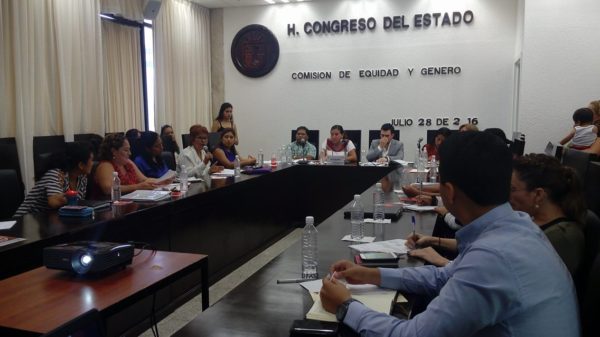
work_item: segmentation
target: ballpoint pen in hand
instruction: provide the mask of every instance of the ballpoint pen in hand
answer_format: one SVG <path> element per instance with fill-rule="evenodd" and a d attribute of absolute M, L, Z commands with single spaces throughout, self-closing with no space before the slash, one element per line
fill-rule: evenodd
<path fill-rule="evenodd" d="M 415 237 L 416 233 L 416 224 L 415 217 L 413 214 L 411 219 L 412 223 L 412 234 L 413 238 Z"/>

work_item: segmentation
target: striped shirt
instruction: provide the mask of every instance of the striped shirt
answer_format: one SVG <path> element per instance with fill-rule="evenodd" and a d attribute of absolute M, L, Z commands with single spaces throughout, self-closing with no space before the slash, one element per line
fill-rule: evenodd
<path fill-rule="evenodd" d="M 59 169 L 51 169 L 45 173 L 43 177 L 39 180 L 25 198 L 23 202 L 15 213 L 14 217 L 22 216 L 28 213 L 37 213 L 46 211 L 50 209 L 48 202 L 48 197 L 58 194 L 62 194 L 69 189 L 69 180 L 68 173 L 64 173 Z M 86 194 L 87 182 L 87 175 L 80 175 L 77 180 L 77 189 L 79 198 L 84 199 Z"/>

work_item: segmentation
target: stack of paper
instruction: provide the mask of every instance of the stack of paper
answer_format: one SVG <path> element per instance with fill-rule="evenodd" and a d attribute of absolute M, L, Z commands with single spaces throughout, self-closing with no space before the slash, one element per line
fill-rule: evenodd
<path fill-rule="evenodd" d="M 358 251 L 359 252 L 387 252 L 399 254 L 407 254 L 407 248 L 405 244 L 406 240 L 402 239 L 395 239 L 393 240 L 381 241 L 369 243 L 361 244 L 350 245 L 349 247 Z"/>
<path fill-rule="evenodd" d="M 157 201 L 169 198 L 170 196 L 170 191 L 143 190 L 136 190 L 136 191 L 122 196 L 121 199 L 125 200 L 142 201 Z"/>

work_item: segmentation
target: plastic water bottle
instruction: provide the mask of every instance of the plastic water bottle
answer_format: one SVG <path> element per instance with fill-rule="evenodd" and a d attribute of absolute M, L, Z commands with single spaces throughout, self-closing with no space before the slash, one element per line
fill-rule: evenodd
<path fill-rule="evenodd" d="M 376 186 L 375 190 L 373 194 L 373 220 L 376 222 L 381 222 L 385 219 L 384 202 L 384 192 L 383 192 L 381 183 L 377 183 Z"/>
<path fill-rule="evenodd" d="M 111 200 L 112 202 L 116 202 L 120 200 L 121 196 L 121 182 L 118 176 L 118 172 L 113 172 L 112 182 L 111 195 Z"/>
<path fill-rule="evenodd" d="M 233 163 L 234 169 L 235 178 L 236 177 L 240 177 L 241 173 L 240 166 L 240 160 L 239 155 L 236 155 L 236 156 Z"/>
<path fill-rule="evenodd" d="M 364 236 L 364 209 L 362 204 L 360 200 L 360 195 L 356 194 L 350 210 L 351 214 L 351 239 L 362 239 Z"/>
<path fill-rule="evenodd" d="M 180 185 L 180 192 L 183 193 L 187 192 L 188 186 L 188 174 L 185 165 L 181 164 L 180 167 L 179 177 Z"/>
<path fill-rule="evenodd" d="M 419 149 L 417 149 L 415 156 L 415 163 L 417 171 L 417 176 L 419 172 L 424 170 L 424 165 L 422 159 L 422 151 Z"/>
<path fill-rule="evenodd" d="M 317 279 L 318 275 L 317 269 L 318 265 L 318 249 L 317 230 L 314 225 L 314 218 L 311 216 L 306 216 L 306 224 L 303 230 L 302 239 L 302 278 Z"/>
<path fill-rule="evenodd" d="M 264 153 L 262 149 L 259 149 L 259 150 L 257 158 L 257 162 L 256 166 L 262 167 L 264 162 Z"/>
<path fill-rule="evenodd" d="M 432 183 L 436 183 L 437 181 L 438 170 L 438 166 L 435 155 L 432 155 L 430 168 L 429 175 L 429 181 Z"/>

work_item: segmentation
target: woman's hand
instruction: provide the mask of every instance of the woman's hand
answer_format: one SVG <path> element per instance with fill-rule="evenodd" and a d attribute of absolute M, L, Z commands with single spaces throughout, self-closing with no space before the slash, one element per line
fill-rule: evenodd
<path fill-rule="evenodd" d="M 209 170 L 209 173 L 215 173 L 220 172 L 224 170 L 224 168 L 223 166 L 215 165 L 213 166 L 211 166 Z"/>
<path fill-rule="evenodd" d="M 136 190 L 152 190 L 157 187 L 156 186 L 154 182 L 153 182 L 149 179 L 148 179 L 144 181 L 138 184 L 137 183 Z"/>
<path fill-rule="evenodd" d="M 449 211 L 443 206 L 439 206 L 441 207 L 437 207 L 433 210 L 436 212 L 441 216 L 444 217 Z"/>
<path fill-rule="evenodd" d="M 339 282 L 334 278 L 330 280 L 328 277 L 323 279 L 323 285 L 320 291 L 320 296 L 322 304 L 324 309 L 331 313 L 335 313 L 339 305 L 351 298 L 350 292 L 343 283 Z"/>
<path fill-rule="evenodd" d="M 416 257 L 424 260 L 438 267 L 442 267 L 448 264 L 449 260 L 443 257 L 437 253 L 432 247 L 427 247 L 422 249 L 415 249 L 408 252 L 408 255 L 412 257 Z"/>
<path fill-rule="evenodd" d="M 67 200 L 64 194 L 60 193 L 59 194 L 55 194 L 50 196 L 48 196 L 48 205 L 50 208 L 55 209 L 64 206 L 67 202 Z"/>
<path fill-rule="evenodd" d="M 209 163 L 213 158 L 213 157 L 212 153 L 208 152 L 206 152 L 204 158 L 203 162 L 204 162 L 205 165 Z"/>
<path fill-rule="evenodd" d="M 415 197 L 416 203 L 417 205 L 422 206 L 427 206 L 432 205 L 433 201 L 433 197 L 429 195 L 419 195 Z"/>

